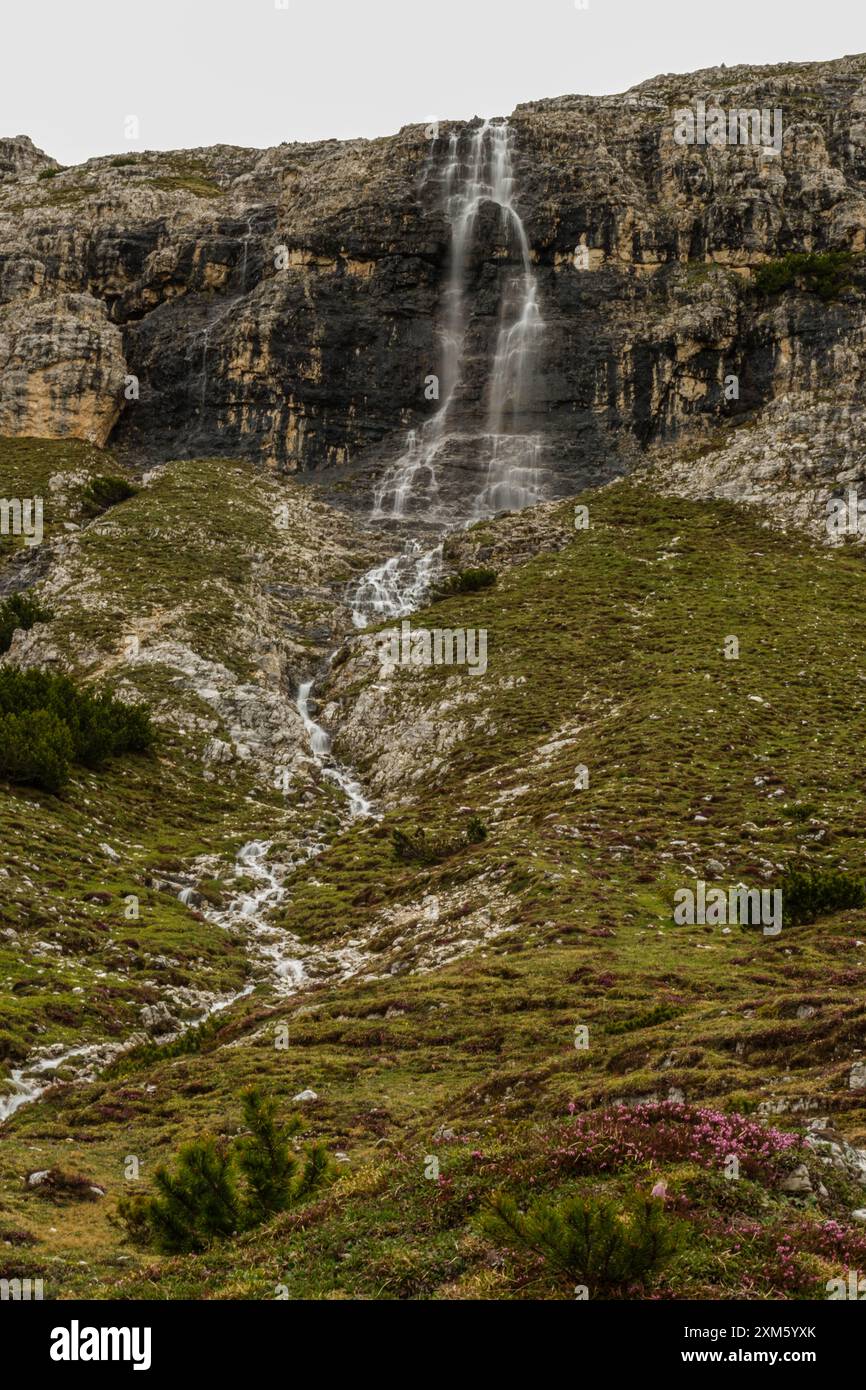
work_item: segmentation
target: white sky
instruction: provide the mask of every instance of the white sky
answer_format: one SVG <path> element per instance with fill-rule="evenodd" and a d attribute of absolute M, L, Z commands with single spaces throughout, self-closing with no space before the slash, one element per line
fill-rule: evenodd
<path fill-rule="evenodd" d="M 662 72 L 683 72 L 719 64 L 801 61 L 838 57 L 866 49 L 861 4 L 853 0 L 592 0 L 582 12 L 569 0 L 281 0 L 209 0 L 4 0 L 0 81 L 0 135 L 28 134 L 46 151 L 69 165 L 98 154 L 226 143 L 264 147 L 284 141 L 383 135 L 414 121 L 508 114 L 518 102 L 569 93 L 612 94 Z M 125 139 L 125 119 L 137 115 L 142 136 L 136 143 Z"/>

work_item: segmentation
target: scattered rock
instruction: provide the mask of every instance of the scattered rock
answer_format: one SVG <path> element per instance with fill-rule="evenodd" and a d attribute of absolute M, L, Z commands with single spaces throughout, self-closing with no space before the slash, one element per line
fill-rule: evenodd
<path fill-rule="evenodd" d="M 458 1137 L 453 1128 L 442 1125 L 435 1132 L 433 1136 L 434 1141 L 443 1142 L 456 1142 Z"/>
<path fill-rule="evenodd" d="M 849 1076 L 849 1089 L 856 1090 L 866 1089 L 866 1061 L 857 1061 L 852 1067 Z"/>
<path fill-rule="evenodd" d="M 782 1180 L 780 1184 L 781 1191 L 791 1194 L 807 1193 L 812 1191 L 812 1184 L 808 1169 L 805 1165 L 801 1164 Z"/>
<path fill-rule="evenodd" d="M 161 1001 L 155 1004 L 143 1005 L 140 1011 L 140 1019 L 146 1030 L 151 1034 L 161 1034 L 169 1031 L 174 1024 L 174 1018 L 167 1003 Z"/>

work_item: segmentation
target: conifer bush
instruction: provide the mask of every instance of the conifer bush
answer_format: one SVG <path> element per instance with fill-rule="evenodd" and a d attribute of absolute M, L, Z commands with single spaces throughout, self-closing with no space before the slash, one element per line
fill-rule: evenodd
<path fill-rule="evenodd" d="M 112 507 L 136 495 L 138 489 L 123 477 L 111 475 L 100 475 L 91 479 L 83 491 L 82 502 L 85 515 L 92 517 L 97 517 Z"/>
<path fill-rule="evenodd" d="M 478 592 L 495 584 L 498 576 L 496 571 L 488 568 L 478 567 L 453 573 L 433 586 L 431 597 L 434 601 L 440 601 L 457 594 Z"/>
<path fill-rule="evenodd" d="M 35 786 L 53 793 L 60 793 L 68 777 L 69 767 L 74 755 L 73 741 L 68 727 L 54 712 L 47 710 L 31 710 L 18 714 L 10 714 L 0 717 L 0 774 L 10 782 Z"/>
<path fill-rule="evenodd" d="M 522 1213 L 513 1198 L 503 1193 L 493 1193 L 483 1220 L 484 1231 L 497 1242 L 539 1255 L 555 1276 L 587 1287 L 591 1296 L 602 1297 L 624 1292 L 630 1284 L 645 1282 L 678 1253 L 684 1242 L 682 1223 L 674 1223 L 666 1214 L 663 1202 L 656 1198 L 637 1199 L 623 1208 L 603 1199 L 574 1197 L 557 1206 L 540 1199 Z"/>
<path fill-rule="evenodd" d="M 202 1249 L 210 1240 L 230 1237 L 239 1227 L 239 1199 L 230 1154 L 212 1138 L 189 1142 L 179 1150 L 175 1171 L 170 1173 L 163 1165 L 156 1169 L 153 1180 L 158 1194 L 150 1199 L 146 1212 L 147 1226 L 155 1248 L 167 1253 L 188 1253 Z"/>
<path fill-rule="evenodd" d="M 278 1125 L 275 1117 L 276 1103 L 273 1098 L 265 1098 L 257 1089 L 251 1089 L 243 1095 L 244 1121 L 250 1133 L 242 1138 L 237 1145 L 237 1165 L 246 1181 L 247 1193 L 245 1203 L 246 1225 L 257 1225 L 308 1196 L 320 1186 L 326 1175 L 329 1162 L 326 1149 L 321 1145 L 310 1146 L 306 1151 L 306 1161 L 302 1168 L 297 1157 L 289 1148 L 289 1141 L 302 1127 L 300 1117 L 294 1116 L 283 1126 Z"/>
<path fill-rule="evenodd" d="M 60 791 L 68 779 L 71 763 L 78 762 L 96 769 L 109 758 L 128 752 L 145 753 L 152 745 L 154 737 L 149 711 L 144 705 L 123 703 L 107 691 L 82 690 L 67 675 L 8 667 L 0 670 L 0 776 L 10 781 L 39 787 L 55 793 Z"/>
<path fill-rule="evenodd" d="M 852 253 L 841 251 L 830 251 L 820 253 L 792 252 L 779 259 L 770 261 L 759 267 L 754 276 L 755 287 L 763 296 L 777 294 L 794 287 L 802 287 L 826 301 L 836 298 L 851 282 L 853 265 Z"/>
<path fill-rule="evenodd" d="M 866 906 L 866 887 L 862 879 L 835 869 L 790 869 L 781 882 L 783 919 L 786 924 L 796 925 L 813 922 L 819 917 L 829 915 L 844 909 L 858 909 Z"/>
<path fill-rule="evenodd" d="M 290 1142 L 302 1126 L 296 1115 L 281 1125 L 276 1120 L 276 1102 L 253 1087 L 242 1096 L 244 1122 L 248 1132 L 228 1146 L 209 1137 L 188 1143 L 179 1151 L 173 1173 L 161 1165 L 154 1174 L 155 1193 L 121 1197 L 118 1206 L 118 1221 L 133 1244 L 152 1247 L 164 1253 L 188 1253 L 202 1250 L 212 1242 L 255 1227 L 312 1196 L 330 1177 L 330 1159 L 323 1144 L 308 1145 L 300 1156 L 291 1150 Z"/>
<path fill-rule="evenodd" d="M 396 856 L 404 862 L 431 865 L 437 864 L 470 845 L 482 843 L 487 837 L 488 831 L 485 823 L 476 815 L 469 820 L 465 833 L 453 838 L 430 835 L 422 828 L 413 833 L 396 828 L 392 832 L 392 842 Z"/>

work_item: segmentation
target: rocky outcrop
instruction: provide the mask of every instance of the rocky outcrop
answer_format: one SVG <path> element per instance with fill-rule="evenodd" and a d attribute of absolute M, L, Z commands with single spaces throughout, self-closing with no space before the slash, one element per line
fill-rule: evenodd
<path fill-rule="evenodd" d="M 51 299 L 25 298 L 0 308 L 0 434 L 44 436 L 48 420 L 52 438 L 72 437 L 103 446 L 120 414 L 126 370 L 120 328 L 110 321 L 103 302 L 85 294 L 68 294 Z"/>
<path fill-rule="evenodd" d="M 424 382 L 438 369 L 449 236 L 440 193 L 450 137 L 465 128 L 447 123 L 436 134 L 415 125 L 388 139 L 281 146 L 263 152 L 232 147 L 98 159 L 61 172 L 21 150 L 4 156 L 17 172 L 0 184 L 0 299 L 14 322 L 13 389 L 1 417 L 5 431 L 107 437 L 129 452 L 147 456 L 246 455 L 287 471 L 380 467 L 402 449 L 407 429 L 430 417 Z M 544 434 L 548 455 L 574 487 L 629 469 L 646 453 L 710 440 L 794 396 L 808 403 L 825 392 L 858 414 L 864 378 L 862 256 L 866 238 L 866 57 L 824 63 L 725 69 L 656 78 L 617 98 L 566 97 L 521 105 L 512 116 L 517 202 L 529 236 L 545 330 L 529 428 Z M 479 397 L 499 319 L 502 276 L 518 263 L 518 249 L 496 207 L 487 203 L 479 211 L 470 256 L 465 397 Z M 780 146 L 677 144 L 677 110 L 702 102 L 729 110 L 781 111 Z M 839 291 L 823 300 L 799 280 L 781 294 L 761 294 L 754 281 L 759 267 L 793 252 L 850 256 Z M 117 388 L 123 361 L 141 388 L 128 401 Z M 84 325 L 80 341 L 71 341 L 70 314 Z"/>
<path fill-rule="evenodd" d="M 58 170 L 60 166 L 58 162 L 37 148 L 26 134 L 9 138 L 0 138 L 0 178 L 9 175 L 28 174 L 42 170 Z"/>

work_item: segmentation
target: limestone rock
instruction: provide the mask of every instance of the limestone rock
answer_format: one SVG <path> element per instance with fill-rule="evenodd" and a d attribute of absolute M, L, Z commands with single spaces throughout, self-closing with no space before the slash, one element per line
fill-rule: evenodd
<path fill-rule="evenodd" d="M 20 135 L 12 138 L 0 138 L 0 176 L 11 174 L 30 174 L 43 169 L 56 170 L 60 168 L 58 162 L 39 150 L 28 136 Z"/>
<path fill-rule="evenodd" d="M 805 1165 L 801 1164 L 783 1179 L 780 1184 L 781 1191 L 794 1195 L 811 1192 L 812 1185 L 808 1169 Z"/>
<path fill-rule="evenodd" d="M 50 298 L 17 300 L 0 309 L 0 434 L 11 435 L 74 437 L 102 446 L 106 442 L 120 412 L 126 370 L 120 329 L 110 321 L 105 305 L 85 293 Z"/>
<path fill-rule="evenodd" d="M 862 1061 L 858 1061 L 854 1063 L 849 1074 L 849 1088 L 853 1090 L 859 1090 L 866 1089 L 866 1060 Z"/>

